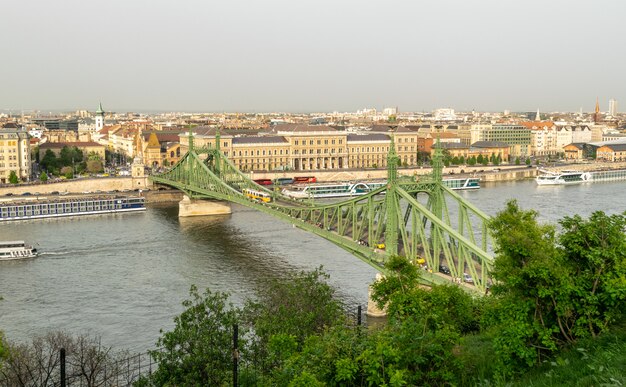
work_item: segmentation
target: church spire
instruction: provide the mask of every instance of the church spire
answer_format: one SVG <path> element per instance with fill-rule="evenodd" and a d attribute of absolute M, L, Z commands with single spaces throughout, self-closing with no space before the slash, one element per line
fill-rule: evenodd
<path fill-rule="evenodd" d="M 104 118 L 105 114 L 100 101 L 95 117 L 95 127 L 96 131 L 101 131 L 104 127 Z"/>
<path fill-rule="evenodd" d="M 535 117 L 535 121 L 541 121 L 539 108 L 538 107 L 537 112 Z"/>
<path fill-rule="evenodd" d="M 594 123 L 598 123 L 600 119 L 600 110 L 599 103 L 599 99 L 597 96 L 595 109 L 594 116 Z"/>

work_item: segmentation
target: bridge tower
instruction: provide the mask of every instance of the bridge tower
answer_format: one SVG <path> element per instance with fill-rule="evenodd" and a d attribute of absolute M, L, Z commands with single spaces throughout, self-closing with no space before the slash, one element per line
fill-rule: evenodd
<path fill-rule="evenodd" d="M 397 186 L 397 170 L 399 159 L 396 153 L 393 133 L 391 133 L 390 147 L 387 158 L 387 176 L 386 211 L 387 214 L 385 232 L 385 251 L 390 255 L 396 255 L 398 251 L 399 205 L 395 195 Z"/>

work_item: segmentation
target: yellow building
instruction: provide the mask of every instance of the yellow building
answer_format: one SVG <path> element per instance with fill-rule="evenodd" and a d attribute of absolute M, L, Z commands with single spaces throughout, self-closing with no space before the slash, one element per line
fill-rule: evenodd
<path fill-rule="evenodd" d="M 28 134 L 26 130 L 13 123 L 7 123 L 0 130 L 0 183 L 8 183 L 11 172 L 14 171 L 18 178 L 23 181 L 29 181 L 31 170 L 30 144 Z"/>
<path fill-rule="evenodd" d="M 599 147 L 596 151 L 596 160 L 613 161 L 626 161 L 626 143 L 621 143 L 619 144 L 609 144 Z"/>
<path fill-rule="evenodd" d="M 220 131 L 220 150 L 242 171 L 294 170 L 298 171 L 317 170 L 336 170 L 352 168 L 385 168 L 387 164 L 387 155 L 393 135 L 397 154 L 403 166 L 416 166 L 419 140 L 418 132 L 407 128 L 384 125 L 377 125 L 366 131 L 358 133 L 341 130 L 328 126 L 320 125 L 280 124 L 271 129 L 246 136 L 239 131 Z M 215 147 L 217 128 L 202 126 L 193 129 L 195 148 Z M 188 133 L 179 133 L 180 153 L 184 154 L 188 149 Z M 449 141 L 461 141 L 450 133 Z"/>
<path fill-rule="evenodd" d="M 350 134 L 347 136 L 348 148 L 348 163 L 349 167 L 358 169 L 365 168 L 385 168 L 387 165 L 387 155 L 390 145 L 390 138 L 386 134 L 378 133 L 369 133 L 367 134 Z"/>
<path fill-rule="evenodd" d="M 155 132 L 151 132 L 149 136 L 147 144 L 143 151 L 143 163 L 150 167 L 158 167 L 162 166 L 163 162 L 163 158 L 161 154 L 161 146 Z"/>
<path fill-rule="evenodd" d="M 580 160 L 584 159 L 584 143 L 572 143 L 567 145 L 563 148 L 563 150 L 565 155 L 565 159 L 570 160 Z"/>

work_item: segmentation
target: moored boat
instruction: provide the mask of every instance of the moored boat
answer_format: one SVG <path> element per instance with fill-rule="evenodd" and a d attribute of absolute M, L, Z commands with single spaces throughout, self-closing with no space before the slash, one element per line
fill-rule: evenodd
<path fill-rule="evenodd" d="M 26 245 L 24 241 L 0 241 L 0 261 L 13 260 L 36 257 L 37 255 L 37 249 L 30 246 Z"/>
<path fill-rule="evenodd" d="M 480 189 L 480 178 L 472 177 L 467 178 L 463 178 L 443 179 L 442 181 L 445 186 L 453 190 Z"/>
<path fill-rule="evenodd" d="M 282 194 L 296 199 L 315 198 L 346 197 L 357 196 L 364 195 L 386 185 L 386 182 L 359 182 L 357 183 L 348 183 L 326 184 L 307 185 L 299 187 L 292 187 L 283 189 Z"/>
<path fill-rule="evenodd" d="M 536 183 L 539 185 L 563 185 L 578 184 L 591 181 L 593 176 L 588 172 L 576 171 L 564 171 L 558 172 L 546 171 L 544 170 L 542 174 L 536 177 Z"/>
<path fill-rule="evenodd" d="M 95 197 L 67 198 L 51 200 L 25 200 L 0 203 L 0 222 L 5 221 L 37 219 L 99 214 L 124 212 L 145 211 L 145 203 L 143 197 L 132 197 Z"/>

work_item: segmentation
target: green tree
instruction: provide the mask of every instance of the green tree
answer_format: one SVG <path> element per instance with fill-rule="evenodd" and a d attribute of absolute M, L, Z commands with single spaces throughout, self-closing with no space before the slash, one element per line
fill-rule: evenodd
<path fill-rule="evenodd" d="M 470 156 L 472 157 L 468 158 L 468 165 L 472 166 L 476 165 L 477 161 L 476 157 L 474 156 Z"/>
<path fill-rule="evenodd" d="M 17 184 L 19 183 L 19 179 L 15 171 L 11 170 L 9 176 L 9 183 L 12 184 Z"/>
<path fill-rule="evenodd" d="M 322 332 L 325 327 L 331 326 L 341 320 L 343 316 L 341 303 L 334 299 L 335 291 L 326 281 L 330 277 L 320 267 L 312 272 L 301 272 L 285 279 L 271 280 L 264 284 L 256 301 L 249 301 L 246 305 L 246 316 L 252 321 L 255 328 L 255 332 L 262 345 L 268 344 L 272 336 L 280 334 L 292 336 L 299 348 L 309 335 Z"/>
<path fill-rule="evenodd" d="M 559 238 L 560 250 L 564 258 L 563 262 L 569 266 L 572 280 L 571 285 L 572 307 L 578 317 L 571 331 L 566 334 L 576 337 L 595 336 L 604 331 L 626 313 L 626 243 L 626 214 L 607 215 L 603 212 L 597 210 L 586 220 L 579 216 L 567 217 L 560 221 L 563 231 Z"/>
<path fill-rule="evenodd" d="M 531 161 L 530 157 L 528 157 L 525 159 L 525 163 L 527 166 L 531 165 Z"/>
<path fill-rule="evenodd" d="M 48 179 L 48 175 L 43 171 L 42 171 L 39 177 L 40 181 L 46 183 Z"/>
<path fill-rule="evenodd" d="M 537 215 L 536 211 L 525 211 L 520 209 L 515 200 L 508 202 L 505 209 L 490 221 L 489 227 L 492 232 L 496 246 L 495 250 L 496 256 L 492 273 L 495 283 L 491 290 L 498 299 L 498 311 L 495 316 L 496 336 L 494 344 L 504 364 L 513 367 L 528 367 L 536 363 L 544 355 L 548 355 L 557 349 L 559 339 L 554 333 L 559 331 L 555 305 L 565 284 L 567 273 L 560 261 L 556 245 L 555 228 L 551 225 L 540 225 L 536 219 Z"/>
<path fill-rule="evenodd" d="M 520 158 L 518 157 L 516 157 L 514 162 L 516 166 L 517 165 L 520 165 L 521 163 Z"/>
<path fill-rule="evenodd" d="M 429 291 L 420 287 L 420 271 L 417 266 L 403 257 L 391 256 L 386 264 L 389 274 L 374 284 L 372 297 L 380 307 L 387 305 L 389 324 L 385 330 L 372 338 L 374 342 L 360 355 L 360 362 L 364 364 L 363 373 L 381 376 L 387 374 L 386 378 L 376 379 L 368 378 L 369 385 L 380 385 L 391 382 L 395 379 L 411 385 L 429 385 L 454 384 L 460 371 L 458 362 L 452 352 L 453 346 L 458 345 L 461 334 L 478 331 L 479 325 L 479 308 L 470 295 L 457 286 L 445 285 L 432 285 Z"/>
<path fill-rule="evenodd" d="M 476 159 L 476 163 L 479 164 L 483 164 L 484 158 L 482 154 L 479 154 Z"/>
<path fill-rule="evenodd" d="M 459 161 L 459 163 L 463 165 L 466 164 L 466 160 L 465 156 L 460 156 Z"/>
<path fill-rule="evenodd" d="M 46 170 L 51 171 L 54 173 L 59 167 L 59 161 L 56 156 L 54 152 L 50 149 L 47 149 L 40 163 L 41 167 Z"/>
<path fill-rule="evenodd" d="M 221 385 L 232 378 L 232 348 L 233 326 L 239 321 L 240 311 L 227 302 L 228 294 L 206 290 L 202 296 L 194 285 L 189 291 L 190 299 L 184 301 L 182 305 L 186 308 L 175 320 L 174 330 L 163 333 L 156 343 L 158 349 L 150 352 L 151 356 L 159 365 L 158 369 L 150 376 L 151 385 L 172 386 L 196 386 Z M 245 330 L 241 329 L 240 334 L 242 347 L 245 347 Z"/>
<path fill-rule="evenodd" d="M 626 234 L 626 214 L 608 216 L 601 212 L 596 212 L 586 221 L 579 216 L 567 217 L 560 221 L 563 231 L 557 238 L 554 225 L 538 224 L 536 211 L 522 211 L 514 200 L 489 223 L 496 245 L 496 257 L 492 274 L 496 282 L 492 288 L 496 306 L 486 321 L 494 327 L 495 337 L 494 344 L 501 358 L 508 367 L 529 367 L 569 343 L 573 343 L 582 337 L 595 336 L 623 317 L 626 309 Z"/>
<path fill-rule="evenodd" d="M 459 157 L 458 156 L 454 156 L 451 161 L 451 164 L 454 165 L 459 165 L 460 163 Z"/>

